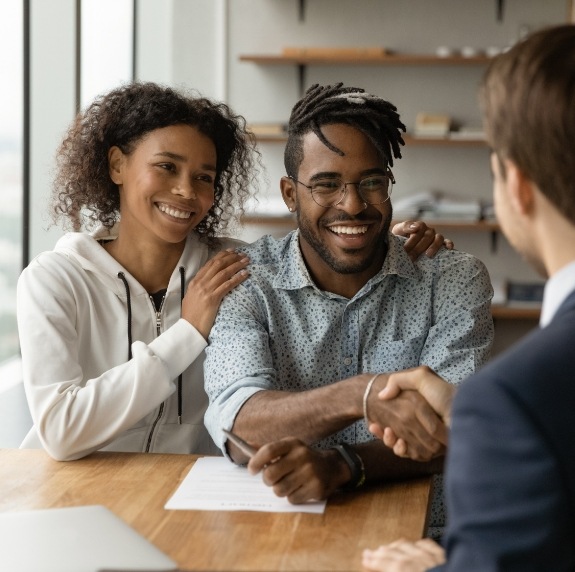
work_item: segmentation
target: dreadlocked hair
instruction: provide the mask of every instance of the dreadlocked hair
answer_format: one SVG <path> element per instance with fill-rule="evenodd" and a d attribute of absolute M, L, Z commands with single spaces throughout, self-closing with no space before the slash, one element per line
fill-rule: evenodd
<path fill-rule="evenodd" d="M 324 86 L 315 84 L 308 89 L 303 97 L 293 106 L 288 125 L 288 139 L 284 154 L 284 163 L 287 174 L 292 177 L 296 177 L 303 158 L 303 136 L 312 130 L 323 144 L 334 152 L 342 156 L 343 152 L 327 140 L 321 129 L 323 125 L 343 123 L 358 129 L 367 137 L 386 161 L 388 166 L 393 166 L 393 158 L 401 158 L 400 146 L 405 144 L 401 133 L 406 131 L 405 125 L 401 122 L 395 106 L 382 98 L 366 93 L 364 89 L 353 87 L 345 87 L 340 83 Z"/>

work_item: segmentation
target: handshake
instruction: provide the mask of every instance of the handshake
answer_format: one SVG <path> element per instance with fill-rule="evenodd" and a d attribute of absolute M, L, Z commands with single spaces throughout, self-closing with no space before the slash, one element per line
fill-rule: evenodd
<path fill-rule="evenodd" d="M 264 483 L 273 488 L 276 495 L 286 498 L 293 504 L 326 498 L 336 491 L 356 488 L 364 483 L 432 474 L 441 470 L 448 440 L 450 411 L 455 387 L 436 375 L 430 368 L 423 366 L 396 373 L 361 374 L 319 389 L 290 394 L 290 401 L 294 402 L 292 419 L 302 419 L 301 409 L 311 402 L 308 395 L 317 393 L 315 417 L 306 416 L 307 422 L 286 423 L 288 407 L 281 410 L 276 406 L 276 421 L 268 423 L 266 440 L 260 443 L 253 424 L 239 422 L 237 416 L 232 435 L 226 431 L 228 455 L 237 463 L 247 463 L 248 470 L 253 474 L 261 473 Z M 364 417 L 368 428 L 379 439 L 319 449 L 311 444 Z M 240 447 L 237 437 L 247 442 Z M 259 398 L 257 393 L 247 404 Z"/>
<path fill-rule="evenodd" d="M 386 446 L 392 449 L 397 456 L 418 461 L 427 461 L 439 455 L 444 454 L 448 439 L 451 406 L 456 387 L 440 377 L 427 366 L 421 366 L 400 372 L 376 375 L 368 382 L 364 396 L 364 410 L 365 420 L 370 432 L 382 440 Z"/>

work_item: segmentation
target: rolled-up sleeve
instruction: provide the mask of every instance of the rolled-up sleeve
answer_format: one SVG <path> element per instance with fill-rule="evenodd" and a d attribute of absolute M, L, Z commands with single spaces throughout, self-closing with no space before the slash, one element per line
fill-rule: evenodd
<path fill-rule="evenodd" d="M 491 313 L 491 301 L 493 290 L 487 269 L 481 261 L 469 255 L 441 257 L 433 294 L 433 320 L 420 359 L 420 363 L 427 364 L 443 377 L 453 383 L 459 382 L 470 376 L 488 361 L 494 336 L 493 321 Z"/>

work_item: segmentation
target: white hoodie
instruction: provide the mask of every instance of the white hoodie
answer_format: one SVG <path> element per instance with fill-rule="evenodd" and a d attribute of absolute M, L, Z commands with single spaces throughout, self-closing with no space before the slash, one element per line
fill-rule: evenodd
<path fill-rule="evenodd" d="M 157 313 L 148 293 L 96 240 L 115 237 L 109 230 L 93 234 L 70 233 L 60 238 L 54 250 L 38 255 L 23 272 L 18 281 L 17 310 L 25 389 L 34 425 L 22 444 L 22 448 L 44 448 L 54 458 L 60 460 L 78 459 L 96 450 L 214 454 L 219 453 L 205 429 L 203 418 L 207 403 L 203 385 L 204 338 L 190 323 L 181 318 L 181 267 L 185 275 L 184 293 L 191 278 L 217 251 L 243 244 L 238 241 L 221 239 L 217 248 L 210 248 L 191 233 L 170 280 L 161 312 Z M 178 377 L 182 373 L 182 421 L 178 424 Z M 130 346 L 133 357 L 128 359 Z"/>

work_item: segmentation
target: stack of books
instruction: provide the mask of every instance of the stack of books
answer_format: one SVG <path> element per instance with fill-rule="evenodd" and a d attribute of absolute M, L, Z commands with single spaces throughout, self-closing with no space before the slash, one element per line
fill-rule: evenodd
<path fill-rule="evenodd" d="M 247 126 L 249 131 L 250 131 L 256 135 L 256 137 L 281 137 L 286 136 L 287 132 L 287 124 L 283 123 L 255 123 Z"/>
<path fill-rule="evenodd" d="M 417 137 L 446 137 L 449 135 L 451 126 L 451 119 L 449 115 L 432 114 L 421 112 L 417 114 L 413 134 Z"/>
<path fill-rule="evenodd" d="M 541 306 L 543 298 L 545 283 L 537 281 L 533 282 L 526 282 L 514 281 L 503 278 L 493 278 L 492 282 L 494 293 L 492 300 L 492 305 L 505 305 L 515 307 L 537 308 Z"/>
<path fill-rule="evenodd" d="M 538 306 L 542 304 L 545 284 L 541 282 L 524 282 L 508 281 L 506 290 L 507 292 L 507 303 L 513 305 L 517 305 L 521 306 L 526 305 L 532 306 L 530 305 Z"/>

